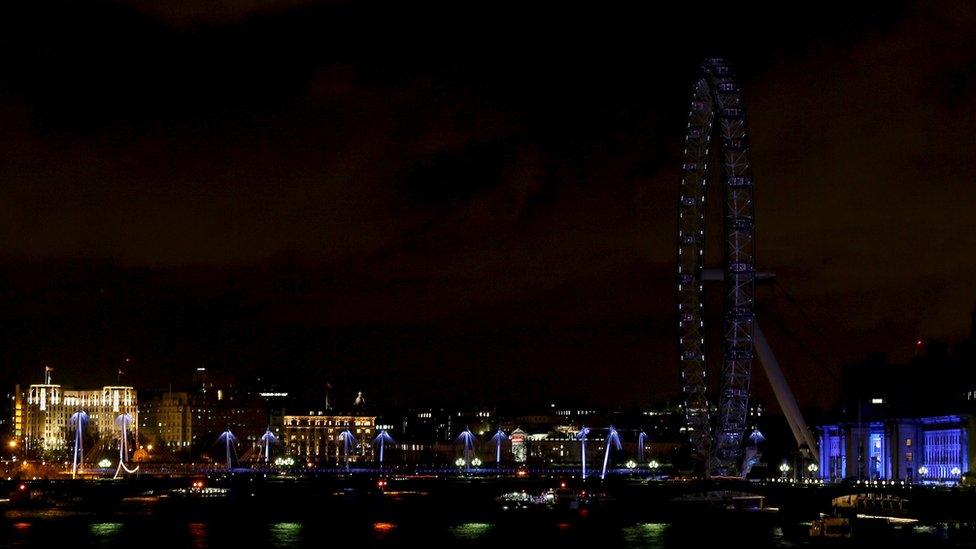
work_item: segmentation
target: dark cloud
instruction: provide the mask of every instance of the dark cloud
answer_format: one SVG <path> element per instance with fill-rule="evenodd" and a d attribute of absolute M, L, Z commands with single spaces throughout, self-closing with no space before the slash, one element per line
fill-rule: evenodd
<path fill-rule="evenodd" d="M 22 378 L 45 359 L 64 364 L 60 371 L 113 370 L 116 355 L 137 354 L 147 382 L 158 383 L 201 362 L 306 379 L 306 386 L 339 380 L 409 402 L 466 393 L 485 400 L 566 396 L 601 401 L 641 402 L 675 393 L 676 379 L 672 285 L 678 164 L 688 86 L 704 54 L 727 54 L 739 69 L 746 88 L 756 167 L 761 264 L 779 274 L 780 289 L 763 289 L 764 324 L 804 402 L 825 405 L 831 394 L 810 382 L 810 371 L 838 366 L 879 348 L 904 358 L 917 337 L 959 337 L 965 330 L 976 278 L 973 204 L 974 14 L 969 4 L 817 3 L 801 18 L 789 9 L 721 5 L 708 15 L 695 7 L 573 12 L 503 3 L 475 6 L 295 2 L 63 3 L 59 16 L 29 5 L 4 21 L 0 139 L 0 249 L 5 253 L 4 362 Z"/>

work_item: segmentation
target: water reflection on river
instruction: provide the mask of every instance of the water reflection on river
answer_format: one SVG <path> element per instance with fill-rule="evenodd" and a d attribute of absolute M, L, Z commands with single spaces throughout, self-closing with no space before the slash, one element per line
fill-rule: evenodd
<path fill-rule="evenodd" d="M 99 518 L 51 514 L 28 518 L 20 517 L 0 523 L 0 547 L 156 547 L 200 549 L 262 547 L 285 548 L 325 547 L 339 543 L 378 547 L 411 546 L 446 547 L 489 547 L 512 546 L 664 548 L 695 547 L 718 543 L 747 542 L 751 548 L 809 546 L 804 524 L 766 526 L 762 531 L 745 532 L 725 528 L 717 529 L 704 523 L 698 525 L 645 522 L 630 524 L 571 523 L 526 517 L 498 522 L 481 521 L 444 523 L 435 520 L 398 522 L 394 520 L 331 520 L 326 512 L 320 520 L 280 521 L 265 522 L 249 517 L 245 521 L 224 517 L 204 520 L 146 516 Z M 883 542 L 886 547 L 952 547 L 962 545 L 951 535 L 954 530 L 946 525 L 916 525 L 892 532 Z M 871 542 L 857 545 L 877 545 Z"/>

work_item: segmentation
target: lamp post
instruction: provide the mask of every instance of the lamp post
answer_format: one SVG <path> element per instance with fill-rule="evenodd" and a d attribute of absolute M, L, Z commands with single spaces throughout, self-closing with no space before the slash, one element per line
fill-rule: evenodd
<path fill-rule="evenodd" d="M 650 470 L 651 478 L 658 479 L 658 471 L 660 467 L 660 463 L 653 459 L 648 462 L 648 466 Z"/>
<path fill-rule="evenodd" d="M 779 470 L 780 470 L 782 474 L 782 478 L 785 483 L 787 475 L 787 474 L 790 470 L 790 466 L 785 462 L 780 465 Z"/>
<path fill-rule="evenodd" d="M 811 479 L 815 478 L 817 473 L 819 469 L 818 465 L 815 463 L 810 463 L 807 468 L 807 469 L 810 473 Z"/>

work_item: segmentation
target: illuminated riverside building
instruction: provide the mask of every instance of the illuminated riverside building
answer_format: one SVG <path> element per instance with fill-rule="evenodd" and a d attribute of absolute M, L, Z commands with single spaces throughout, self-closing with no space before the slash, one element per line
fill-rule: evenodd
<path fill-rule="evenodd" d="M 234 376 L 226 372 L 208 370 L 202 367 L 195 369 L 193 376 L 193 392 L 189 395 L 191 434 L 190 443 L 192 455 L 198 455 L 213 451 L 215 441 L 224 431 L 229 430 L 236 436 L 242 448 L 256 448 L 259 444 L 259 439 L 269 426 L 278 434 L 272 422 L 277 414 L 272 404 L 272 399 L 288 393 L 267 393 L 250 391 L 239 383 Z"/>
<path fill-rule="evenodd" d="M 85 411 L 90 418 L 85 430 L 86 435 L 105 441 L 118 439 L 118 431 L 115 425 L 115 419 L 119 414 L 128 413 L 134 418 L 129 435 L 136 439 L 138 434 L 138 404 L 136 390 L 128 386 L 105 386 L 99 389 L 78 390 L 64 389 L 61 385 L 51 383 L 49 378 L 47 383 L 31 385 L 23 392 L 18 384 L 15 393 L 13 427 L 14 436 L 18 438 L 28 456 L 42 456 L 67 450 L 70 433 L 69 419 L 76 411 Z"/>
<path fill-rule="evenodd" d="M 498 421 L 495 411 L 490 408 L 478 408 L 467 410 L 453 410 L 442 408 L 423 408 L 410 410 L 397 418 L 396 423 L 399 432 L 411 439 L 421 441 L 431 445 L 437 442 L 452 442 L 457 435 L 459 431 L 467 427 L 476 434 L 483 434 L 489 432 L 494 432 Z M 394 418 L 387 418 L 392 422 Z"/>
<path fill-rule="evenodd" d="M 974 314 L 973 337 L 951 348 L 946 343 L 917 341 L 916 355 L 909 363 L 891 364 L 883 355 L 871 355 L 863 362 L 846 366 L 843 373 L 842 395 L 835 415 L 837 421 L 819 427 L 819 475 L 826 481 L 851 480 L 874 481 L 887 480 L 930 483 L 957 483 L 969 472 L 976 455 L 976 447 L 969 443 L 976 434 L 976 402 L 968 398 L 967 391 L 976 384 L 976 375 L 972 366 L 976 361 L 976 314 Z"/>
<path fill-rule="evenodd" d="M 968 473 L 974 457 L 968 440 L 975 434 L 972 418 L 963 414 L 914 418 L 897 418 L 820 426 L 820 477 L 827 481 L 837 481 L 845 479 L 866 480 L 902 480 L 912 482 L 958 483 L 964 473 Z"/>
<path fill-rule="evenodd" d="M 350 454 L 350 461 L 370 460 L 372 453 L 371 443 L 376 434 L 376 417 L 365 415 L 343 415 L 320 411 L 310 412 L 306 415 L 284 415 L 283 420 L 284 443 L 289 454 L 313 463 L 337 461 L 343 458 L 342 442 L 338 436 L 347 429 L 355 436 L 357 442 L 354 454 Z"/>
<path fill-rule="evenodd" d="M 189 448 L 192 442 L 193 428 L 192 395 L 186 392 L 160 391 L 144 395 L 139 405 L 139 423 L 141 432 L 147 443 L 159 450 L 168 450 L 172 452 L 183 453 L 189 452 Z"/>

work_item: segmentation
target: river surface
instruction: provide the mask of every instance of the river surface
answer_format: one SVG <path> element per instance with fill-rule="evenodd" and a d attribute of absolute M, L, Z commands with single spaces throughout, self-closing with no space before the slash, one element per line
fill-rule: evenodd
<path fill-rule="evenodd" d="M 368 516 L 353 517 L 325 512 L 319 518 L 309 518 L 307 514 L 293 520 L 281 519 L 265 520 L 252 516 L 236 518 L 232 515 L 201 518 L 159 515 L 85 516 L 50 511 L 28 514 L 9 514 L 0 525 L 0 546 L 13 548 L 88 547 L 122 548 L 153 547 L 202 549 L 267 547 L 276 548 L 336 547 L 585 547 L 664 548 L 743 546 L 754 548 L 776 548 L 813 546 L 807 535 L 808 525 L 803 523 L 758 525 L 715 524 L 705 519 L 696 523 L 640 522 L 622 524 L 604 520 L 550 520 L 545 517 L 526 516 L 480 521 L 408 516 L 400 518 L 385 516 L 380 521 Z M 916 547 L 923 548 L 972 546 L 971 532 L 962 533 L 953 525 L 942 523 L 894 528 L 879 537 L 859 540 L 853 546 Z"/>
<path fill-rule="evenodd" d="M 572 479 L 546 478 L 523 480 L 487 479 L 393 479 L 347 478 L 277 479 L 251 475 L 201 479 L 208 487 L 189 491 L 190 479 L 133 479 L 123 482 L 70 482 L 62 481 L 0 484 L 12 497 L 0 506 L 0 547 L 53 548 L 59 547 L 192 548 L 464 547 L 709 548 L 745 547 L 751 549 L 841 545 L 860 547 L 976 547 L 976 493 L 901 490 L 921 515 L 917 522 L 891 526 L 869 521 L 855 527 L 854 539 L 837 544 L 809 539 L 810 521 L 829 508 L 831 499 L 846 488 L 778 490 L 763 486 L 773 512 L 727 512 L 684 507 L 675 503 L 675 495 L 705 488 L 686 484 L 594 483 L 572 485 Z M 496 499 L 499 494 L 530 493 L 569 484 L 565 493 L 590 493 L 588 504 L 512 510 L 508 503 Z"/>

